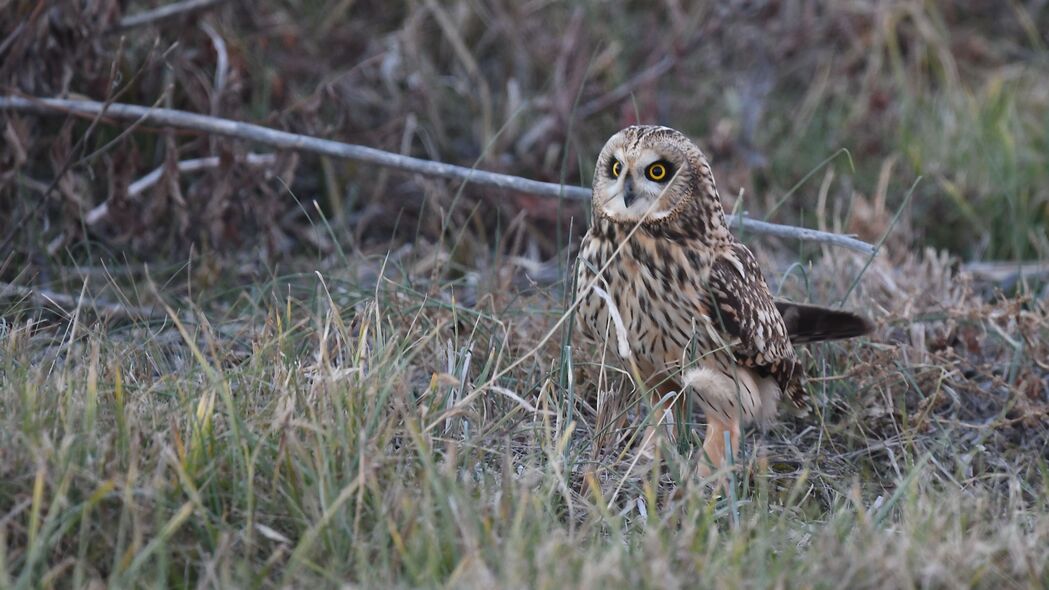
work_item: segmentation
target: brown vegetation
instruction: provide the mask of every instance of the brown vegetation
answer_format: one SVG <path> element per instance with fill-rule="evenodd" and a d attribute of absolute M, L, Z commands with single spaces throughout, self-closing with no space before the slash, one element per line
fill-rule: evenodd
<path fill-rule="evenodd" d="M 814 415 L 783 418 L 767 432 L 750 432 L 724 498 L 690 477 L 696 439 L 661 445 L 659 462 L 636 456 L 628 442 L 650 413 L 616 374 L 606 387 L 572 378 L 600 361 L 554 328 L 568 306 L 563 281 L 588 214 L 584 205 L 383 170 L 351 161 L 263 150 L 247 142 L 114 121 L 0 112 L 0 587 L 114 585 L 564 587 L 778 586 L 783 587 L 1037 587 L 1049 584 L 1049 239 L 1049 6 L 1038 0 L 1007 2 L 580 2 L 300 0 L 258 3 L 219 0 L 164 20 L 123 26 L 160 2 L 0 0 L 0 94 L 91 99 L 176 108 L 541 180 L 587 186 L 596 150 L 613 131 L 633 121 L 666 123 L 691 134 L 712 158 L 726 207 L 778 221 L 856 234 L 885 246 L 877 258 L 778 239 L 751 240 L 773 289 L 788 297 L 861 309 L 878 324 L 871 338 L 804 348 Z M 596 432 L 598 404 L 620 399 L 627 416 L 622 432 Z M 614 453 L 598 455 L 593 443 L 608 433 Z M 219 166 L 185 166 L 185 162 L 217 157 Z M 159 168 L 157 182 L 134 185 Z"/>

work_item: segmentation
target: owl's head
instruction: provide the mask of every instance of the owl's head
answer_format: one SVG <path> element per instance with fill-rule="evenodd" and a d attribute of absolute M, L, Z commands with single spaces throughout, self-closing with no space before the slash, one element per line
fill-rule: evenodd
<path fill-rule="evenodd" d="M 593 184 L 593 205 L 596 213 L 617 223 L 644 224 L 657 223 L 678 217 L 683 213 L 702 213 L 708 216 L 723 216 L 723 211 L 707 161 L 700 149 L 683 134 L 671 128 L 656 126 L 630 126 L 613 135 L 606 143 L 598 157 Z"/>

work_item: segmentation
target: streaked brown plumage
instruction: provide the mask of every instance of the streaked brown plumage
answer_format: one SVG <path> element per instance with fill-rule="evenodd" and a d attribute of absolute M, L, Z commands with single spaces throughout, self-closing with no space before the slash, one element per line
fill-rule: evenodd
<path fill-rule="evenodd" d="M 798 407 L 804 407 L 802 372 L 791 344 L 860 335 L 869 331 L 869 322 L 853 314 L 786 302 L 774 302 L 752 253 L 729 232 L 710 166 L 699 148 L 678 131 L 664 127 L 632 126 L 610 137 L 597 160 L 593 189 L 594 220 L 581 246 L 577 283 L 582 298 L 577 315 L 583 336 L 619 347 L 608 304 L 598 291 L 607 292 L 620 316 L 627 341 L 627 365 L 633 362 L 656 398 L 685 386 L 704 410 L 708 423 L 704 449 L 713 466 L 721 465 L 725 453 L 723 433 L 728 431 L 736 451 L 741 426 L 754 421 L 767 422 L 774 414 L 782 392 Z M 701 474 L 710 470 L 701 462 Z"/>

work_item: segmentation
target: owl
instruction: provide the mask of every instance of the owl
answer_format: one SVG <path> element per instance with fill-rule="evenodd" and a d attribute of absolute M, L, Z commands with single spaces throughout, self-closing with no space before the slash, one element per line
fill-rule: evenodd
<path fill-rule="evenodd" d="M 676 399 L 680 405 L 689 394 L 703 411 L 707 422 L 699 473 L 705 477 L 726 461 L 726 431 L 733 452 L 737 454 L 741 427 L 751 423 L 766 424 L 776 413 L 779 399 L 784 395 L 795 405 L 804 409 L 803 374 L 792 345 L 861 335 L 872 329 L 869 321 L 852 313 L 774 300 L 752 253 L 730 233 L 709 163 L 700 149 L 679 131 L 660 126 L 631 126 L 611 136 L 598 156 L 593 184 L 593 220 L 581 244 L 577 268 L 578 326 L 585 339 L 612 344 L 626 367 L 640 377 L 654 401 Z"/>

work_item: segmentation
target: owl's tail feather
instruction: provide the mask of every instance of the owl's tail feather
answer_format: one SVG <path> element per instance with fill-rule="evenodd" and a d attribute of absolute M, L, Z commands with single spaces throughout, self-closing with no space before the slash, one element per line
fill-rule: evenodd
<path fill-rule="evenodd" d="M 857 337 L 871 332 L 874 326 L 870 320 L 854 313 L 815 306 L 777 300 L 776 305 L 785 323 L 789 338 L 793 344 L 801 344 Z"/>

